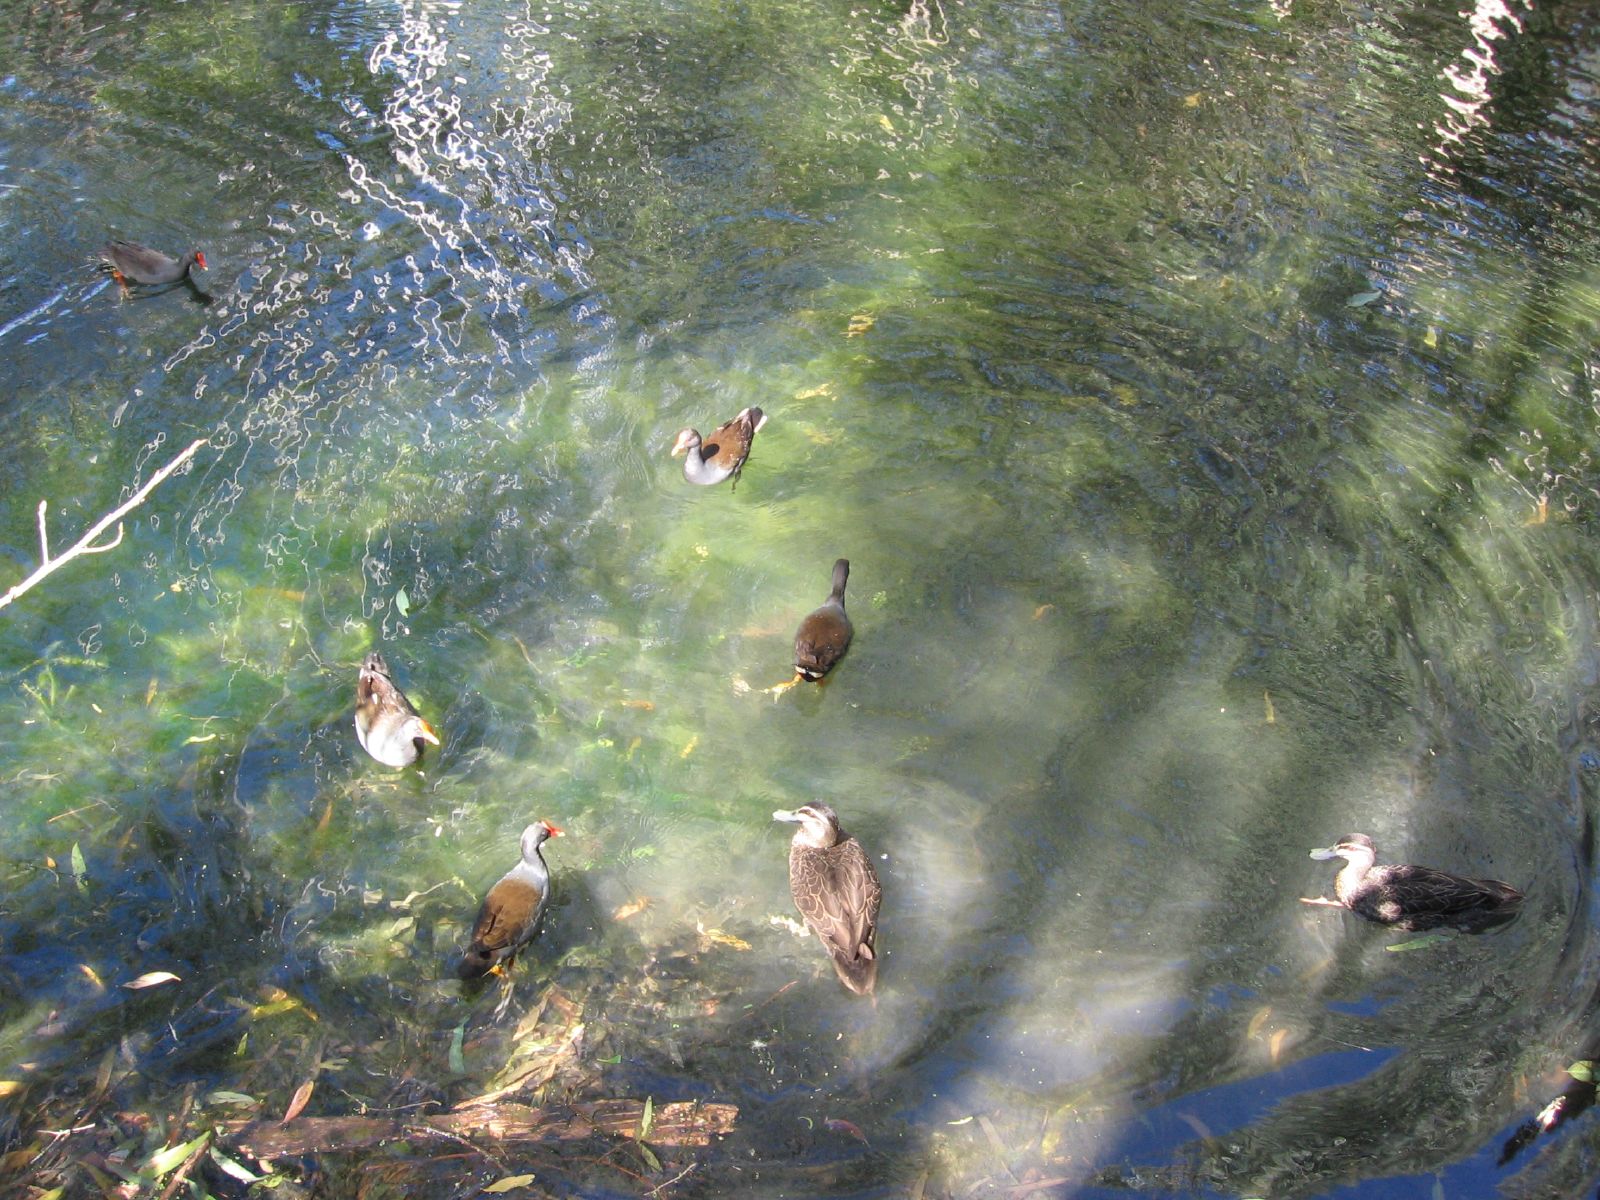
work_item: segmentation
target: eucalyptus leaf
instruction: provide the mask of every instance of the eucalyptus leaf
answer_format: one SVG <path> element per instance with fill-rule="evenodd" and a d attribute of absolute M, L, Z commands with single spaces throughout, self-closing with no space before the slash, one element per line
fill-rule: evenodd
<path fill-rule="evenodd" d="M 465 1023 L 464 1021 L 455 1027 L 452 1033 L 448 1054 L 448 1065 L 451 1072 L 460 1075 L 466 1072 L 463 1050 Z"/>
<path fill-rule="evenodd" d="M 532 1173 L 505 1177 L 492 1184 L 485 1186 L 482 1191 L 489 1194 L 498 1194 L 508 1192 L 531 1184 L 536 1178 Z"/>
<path fill-rule="evenodd" d="M 410 601 L 406 588 L 402 587 L 395 592 L 394 603 L 396 609 L 402 617 L 408 616 L 410 611 Z"/>
<path fill-rule="evenodd" d="M 1593 1060 L 1581 1060 L 1575 1062 L 1566 1069 L 1568 1074 L 1578 1081 L 1586 1083 L 1593 1083 L 1596 1079 Z"/>
<path fill-rule="evenodd" d="M 1422 949 L 1433 945 L 1451 940 L 1447 935 L 1439 933 L 1431 933 L 1408 941 L 1390 945 L 1385 948 L 1391 952 L 1401 952 Z"/>
<path fill-rule="evenodd" d="M 178 1167 L 193 1153 L 209 1141 L 212 1133 L 208 1130 L 192 1140 L 166 1148 L 151 1156 L 143 1168 L 159 1179 Z"/>
<path fill-rule="evenodd" d="M 1366 306 L 1381 298 L 1383 292 L 1376 290 L 1371 290 L 1358 293 L 1348 298 L 1345 305 L 1350 308 L 1358 308 Z"/>

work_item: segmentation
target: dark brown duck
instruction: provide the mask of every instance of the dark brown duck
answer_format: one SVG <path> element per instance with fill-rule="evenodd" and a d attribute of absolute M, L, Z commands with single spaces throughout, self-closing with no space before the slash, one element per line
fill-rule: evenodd
<path fill-rule="evenodd" d="M 842 829 L 835 811 L 826 803 L 814 802 L 792 811 L 776 810 L 772 818 L 800 825 L 792 838 L 789 858 L 791 893 L 797 909 L 825 948 L 842 983 L 853 993 L 871 996 L 875 988 L 877 965 L 875 942 L 881 885 L 861 844 Z"/>

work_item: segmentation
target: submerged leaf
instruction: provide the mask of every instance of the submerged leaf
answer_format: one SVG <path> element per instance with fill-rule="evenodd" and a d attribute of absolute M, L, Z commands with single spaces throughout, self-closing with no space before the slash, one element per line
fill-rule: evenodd
<path fill-rule="evenodd" d="M 1350 308 L 1359 308 L 1370 304 L 1382 296 L 1382 291 L 1372 290 L 1355 294 L 1347 299 L 1346 306 Z"/>
<path fill-rule="evenodd" d="M 257 1099 L 249 1095 L 235 1091 L 218 1089 L 207 1094 L 207 1099 L 210 1103 L 254 1107 L 262 1103 Z"/>
<path fill-rule="evenodd" d="M 80 889 L 86 888 L 86 865 L 84 856 L 78 843 L 73 844 L 70 854 L 70 862 L 72 872 Z"/>
<path fill-rule="evenodd" d="M 870 1146 L 870 1143 L 862 1130 L 854 1123 L 848 1120 L 840 1118 L 826 1118 L 824 1122 L 825 1127 L 831 1131 L 846 1134 Z"/>
<path fill-rule="evenodd" d="M 139 990 L 165 983 L 180 981 L 180 977 L 169 971 L 152 971 L 144 974 L 133 980 L 125 982 L 121 986 L 130 990 Z"/>
<path fill-rule="evenodd" d="M 1594 1083 L 1596 1079 L 1593 1060 L 1580 1060 L 1566 1068 L 1568 1074 L 1578 1081 L 1586 1083 Z"/>
<path fill-rule="evenodd" d="M 529 1174 L 510 1176 L 501 1179 L 493 1184 L 485 1186 L 482 1191 L 488 1194 L 502 1194 L 528 1185 L 535 1181 L 535 1174 Z"/>
<path fill-rule="evenodd" d="M 465 1074 L 466 1070 L 464 1062 L 463 1046 L 464 1040 L 465 1020 L 454 1027 L 448 1052 L 448 1065 L 451 1072 L 457 1074 Z"/>
<path fill-rule="evenodd" d="M 304 1081 L 296 1090 L 280 1123 L 287 1124 L 302 1112 L 306 1106 L 315 1088 L 315 1079 Z"/>
<path fill-rule="evenodd" d="M 402 617 L 408 616 L 410 611 L 410 604 L 409 597 L 404 587 L 402 587 L 395 593 L 394 602 L 396 609 Z"/>
<path fill-rule="evenodd" d="M 184 1162 L 196 1151 L 209 1141 L 212 1132 L 208 1130 L 190 1141 L 169 1147 L 157 1152 L 146 1163 L 145 1168 L 158 1179 L 174 1170 Z"/>
<path fill-rule="evenodd" d="M 653 1097 L 647 1096 L 642 1114 L 636 1139 L 642 1141 L 650 1136 L 653 1131 Z"/>
<path fill-rule="evenodd" d="M 1451 940 L 1448 935 L 1440 933 L 1431 933 L 1408 941 L 1387 946 L 1386 950 L 1393 952 L 1399 952 L 1419 949 Z"/>

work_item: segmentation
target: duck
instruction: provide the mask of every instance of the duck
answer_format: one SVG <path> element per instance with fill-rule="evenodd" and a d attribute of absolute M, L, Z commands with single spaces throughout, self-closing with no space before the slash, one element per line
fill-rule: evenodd
<path fill-rule="evenodd" d="M 360 744 L 375 759 L 388 767 L 403 768 L 420 760 L 425 742 L 438 746 L 442 744 L 434 729 L 419 714 L 408 698 L 394 682 L 388 665 L 381 653 L 374 651 L 366 656 L 360 669 L 356 696 L 355 725 Z"/>
<path fill-rule="evenodd" d="M 844 597 L 850 566 L 848 559 L 840 558 L 834 563 L 831 592 L 824 603 L 805 617 L 798 628 L 794 643 L 795 676 L 791 679 L 764 690 L 776 699 L 782 693 L 802 682 L 821 682 L 845 654 L 853 635 L 853 626 L 844 608 Z"/>
<path fill-rule="evenodd" d="M 842 829 L 836 812 L 828 803 L 811 802 L 793 810 L 774 810 L 772 819 L 799 825 L 791 841 L 789 860 L 791 893 L 797 909 L 822 943 L 841 982 L 851 993 L 874 996 L 878 963 L 874 945 L 882 887 L 862 844 Z"/>
<path fill-rule="evenodd" d="M 1499 880 L 1466 878 L 1419 865 L 1374 865 L 1378 851 L 1369 836 L 1354 832 L 1328 848 L 1311 850 L 1310 857 L 1317 860 L 1345 859 L 1333 885 L 1336 899 L 1301 897 L 1302 904 L 1345 908 L 1370 921 L 1408 932 L 1449 926 L 1477 932 L 1512 919 L 1525 897 L 1514 886 Z"/>
<path fill-rule="evenodd" d="M 678 433 L 671 456 L 685 455 L 683 475 L 688 482 L 701 485 L 715 485 L 732 478 L 735 489 L 755 436 L 767 419 L 759 407 L 749 407 L 719 427 L 704 441 L 695 429 L 687 428 Z"/>
<path fill-rule="evenodd" d="M 109 267 L 113 276 L 126 292 L 128 284 L 158 285 L 174 283 L 187 277 L 193 267 L 208 269 L 205 255 L 198 249 L 189 250 L 181 259 L 175 259 L 161 252 L 132 241 L 112 240 L 101 250 L 101 258 Z"/>
<path fill-rule="evenodd" d="M 521 860 L 488 891 L 475 919 L 470 943 L 455 970 L 460 979 L 470 981 L 490 974 L 504 975 L 521 948 L 534 938 L 550 901 L 549 872 L 540 849 L 549 838 L 562 836 L 563 830 L 544 819 L 525 827 L 520 840 Z"/>

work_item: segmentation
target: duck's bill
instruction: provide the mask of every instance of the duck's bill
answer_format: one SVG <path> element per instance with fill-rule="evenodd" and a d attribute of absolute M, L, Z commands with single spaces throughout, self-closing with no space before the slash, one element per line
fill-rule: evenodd
<path fill-rule="evenodd" d="M 419 722 L 419 735 L 425 740 L 437 746 L 442 746 L 440 739 L 433 728 L 425 721 Z"/>
<path fill-rule="evenodd" d="M 1309 852 L 1309 857 L 1315 860 L 1323 861 L 1341 857 L 1340 849 L 1336 846 L 1326 848 L 1314 849 Z"/>
<path fill-rule="evenodd" d="M 799 823 L 802 819 L 798 812 L 793 810 L 775 810 L 772 815 L 774 820 L 794 823 Z"/>

